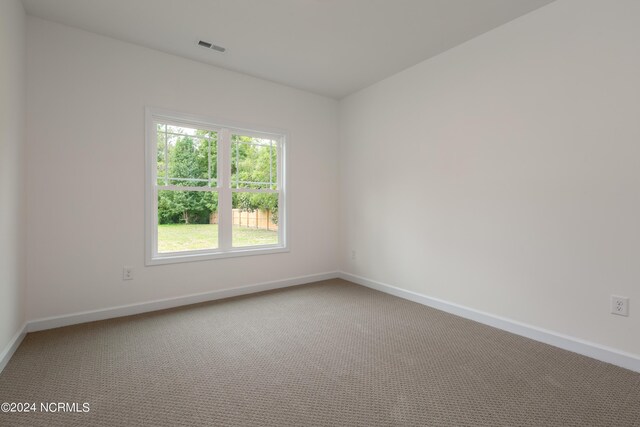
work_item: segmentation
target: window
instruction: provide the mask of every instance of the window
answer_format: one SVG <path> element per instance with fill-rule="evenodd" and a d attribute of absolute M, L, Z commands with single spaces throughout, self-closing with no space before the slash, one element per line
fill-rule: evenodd
<path fill-rule="evenodd" d="M 146 221 L 147 265 L 235 256 L 281 252 L 286 250 L 286 209 L 284 180 L 285 174 L 285 136 L 283 132 L 230 125 L 198 117 L 148 108 L 146 112 Z"/>

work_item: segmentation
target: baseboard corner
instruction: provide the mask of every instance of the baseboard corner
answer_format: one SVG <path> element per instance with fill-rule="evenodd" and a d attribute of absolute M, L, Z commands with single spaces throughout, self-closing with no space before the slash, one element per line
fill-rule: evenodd
<path fill-rule="evenodd" d="M 25 321 L 22 325 L 16 334 L 12 338 L 6 346 L 0 353 L 0 373 L 2 372 L 18 348 L 25 337 L 27 333 L 27 324 Z"/>

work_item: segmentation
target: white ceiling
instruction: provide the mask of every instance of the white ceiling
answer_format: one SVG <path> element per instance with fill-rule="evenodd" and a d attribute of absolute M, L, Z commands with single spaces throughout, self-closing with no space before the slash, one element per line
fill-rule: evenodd
<path fill-rule="evenodd" d="M 341 98 L 542 6 L 554 0 L 23 0 L 27 13 L 46 19 L 195 60 L 335 98 Z M 227 48 L 227 52 L 222 53 L 196 46 L 197 40 L 205 40 Z"/>

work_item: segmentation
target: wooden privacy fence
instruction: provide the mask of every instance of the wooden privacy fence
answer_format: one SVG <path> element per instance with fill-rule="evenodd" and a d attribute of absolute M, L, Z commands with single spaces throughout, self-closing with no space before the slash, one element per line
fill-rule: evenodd
<path fill-rule="evenodd" d="M 233 209 L 232 212 L 233 226 L 236 226 L 248 228 L 262 229 L 276 231 L 278 230 L 278 226 L 272 220 L 272 215 L 270 211 L 266 210 L 258 210 L 250 211 L 238 209 Z M 214 224 L 218 223 L 217 211 L 210 215 L 210 223 Z"/>

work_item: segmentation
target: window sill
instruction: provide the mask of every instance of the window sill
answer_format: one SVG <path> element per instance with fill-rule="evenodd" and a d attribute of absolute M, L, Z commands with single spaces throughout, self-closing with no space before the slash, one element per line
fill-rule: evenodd
<path fill-rule="evenodd" d="M 288 247 L 276 246 L 257 248 L 256 247 L 244 248 L 237 248 L 227 251 L 208 252 L 200 251 L 178 252 L 162 254 L 158 254 L 147 258 L 145 265 L 149 266 L 191 262 L 230 258 L 260 255 L 264 255 L 289 252 Z"/>

